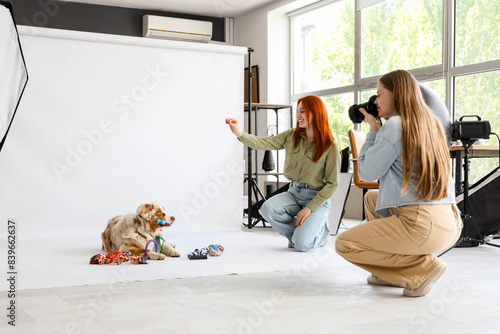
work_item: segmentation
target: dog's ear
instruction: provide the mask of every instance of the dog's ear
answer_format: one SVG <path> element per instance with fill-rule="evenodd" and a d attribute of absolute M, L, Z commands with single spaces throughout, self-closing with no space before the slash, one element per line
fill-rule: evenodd
<path fill-rule="evenodd" d="M 139 206 L 137 210 L 137 215 L 141 218 L 146 222 L 149 222 L 155 212 L 153 211 L 155 207 L 156 206 L 152 203 L 147 203 Z"/>

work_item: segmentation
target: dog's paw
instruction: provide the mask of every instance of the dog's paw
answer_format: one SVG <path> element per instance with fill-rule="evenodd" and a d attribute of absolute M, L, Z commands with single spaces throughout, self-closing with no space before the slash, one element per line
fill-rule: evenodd
<path fill-rule="evenodd" d="M 163 254 L 159 253 L 155 253 L 151 252 L 150 254 L 149 252 L 150 259 L 153 260 L 163 260 L 167 257 Z"/>
<path fill-rule="evenodd" d="M 167 256 L 172 257 L 180 257 L 180 252 L 176 250 L 173 250 L 172 248 L 172 250 L 168 252 Z"/>
<path fill-rule="evenodd" d="M 167 243 L 173 248 L 177 247 L 176 246 L 176 244 L 169 242 Z"/>
<path fill-rule="evenodd" d="M 167 256 L 172 257 L 178 257 L 180 256 L 180 252 L 179 252 L 173 248 L 174 246 L 175 248 L 175 244 L 172 246 L 172 244 L 168 242 L 164 243 L 163 242 L 161 252 Z"/>

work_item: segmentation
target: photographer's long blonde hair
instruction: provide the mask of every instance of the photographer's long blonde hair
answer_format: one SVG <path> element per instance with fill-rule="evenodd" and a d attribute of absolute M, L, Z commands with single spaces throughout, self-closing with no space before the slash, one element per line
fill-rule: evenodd
<path fill-rule="evenodd" d="M 448 146 L 444 128 L 439 120 L 426 105 L 417 81 L 409 72 L 402 70 L 396 70 L 382 76 L 379 80 L 382 85 L 394 94 L 394 110 L 401 117 L 402 129 L 402 151 L 401 156 L 403 172 L 403 178 L 402 195 L 407 189 L 409 185 L 413 186 L 416 191 L 416 198 L 425 201 L 429 199 L 438 200 L 446 197 L 450 178 L 451 166 Z M 414 162 L 416 162 L 416 170 L 413 171 Z"/>

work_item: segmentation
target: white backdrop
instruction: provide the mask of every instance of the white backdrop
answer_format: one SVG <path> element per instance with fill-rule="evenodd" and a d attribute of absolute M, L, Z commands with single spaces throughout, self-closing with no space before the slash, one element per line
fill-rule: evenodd
<path fill-rule="evenodd" d="M 86 235 L 99 237 L 110 217 L 134 211 L 140 203 L 155 201 L 163 205 L 176 219 L 172 232 L 239 230 L 242 222 L 243 188 L 243 147 L 230 132 L 224 120 L 228 115 L 243 120 L 243 73 L 245 48 L 220 45 L 189 43 L 97 34 L 19 27 L 21 39 L 30 78 L 25 94 L 0 157 L 0 220 L 6 224 L 8 218 L 16 219 L 21 238 L 37 238 L 56 235 Z"/>

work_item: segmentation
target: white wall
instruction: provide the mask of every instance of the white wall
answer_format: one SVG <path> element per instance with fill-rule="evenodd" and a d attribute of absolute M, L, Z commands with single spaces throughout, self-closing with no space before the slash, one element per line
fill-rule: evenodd
<path fill-rule="evenodd" d="M 239 229 L 242 221 L 242 146 L 229 131 L 224 121 L 227 116 L 242 117 L 244 48 L 146 39 L 139 38 L 20 27 L 22 45 L 30 77 L 25 94 L 0 157 L 0 220 L 16 219 L 24 238 L 54 234 L 69 235 L 100 235 L 110 217 L 134 211 L 140 203 L 155 201 L 165 206 L 166 210 L 177 218 L 173 228 L 178 232 Z"/>

